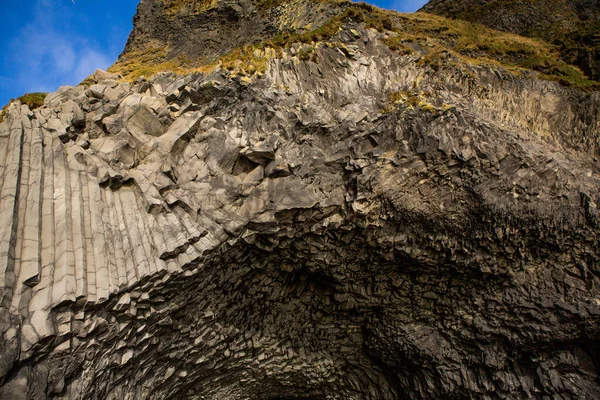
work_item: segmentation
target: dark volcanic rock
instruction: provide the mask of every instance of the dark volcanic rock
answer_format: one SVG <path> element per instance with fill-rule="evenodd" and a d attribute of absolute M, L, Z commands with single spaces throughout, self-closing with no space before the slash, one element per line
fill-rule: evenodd
<path fill-rule="evenodd" d="M 421 54 L 399 55 L 383 43 L 386 34 L 350 21 L 329 41 L 314 45 L 314 59 L 302 59 L 298 44 L 269 59 L 266 73 L 244 81 L 223 71 L 182 76 L 167 72 L 128 84 L 107 73 L 98 73 L 92 86 L 65 87 L 47 97 L 45 106 L 33 111 L 16 101 L 10 104 L 0 128 L 0 266 L 0 398 L 137 399 L 441 399 L 600 398 L 600 315 L 599 204 L 600 198 L 600 92 L 580 92 L 531 76 L 516 77 L 501 69 L 456 63 L 434 68 L 420 63 Z"/>
<path fill-rule="evenodd" d="M 596 0 L 440 0 L 431 0 L 420 11 L 438 14 L 443 16 L 481 23 L 492 28 L 531 37 L 539 38 L 559 46 L 563 59 L 567 62 L 577 66 L 590 78 L 596 80 L 600 80 L 600 1 Z"/>
<path fill-rule="evenodd" d="M 339 12 L 343 5 L 339 6 L 328 2 L 316 2 L 300 0 L 285 2 L 253 0 L 217 1 L 198 0 L 194 1 L 166 0 L 141 0 L 134 21 L 134 27 L 121 58 L 148 48 L 167 48 L 166 59 L 172 59 L 180 56 L 186 59 L 213 59 L 242 46 L 255 43 L 279 33 L 301 31 L 308 28 L 314 29 Z M 283 2 L 283 10 L 271 6 Z"/>

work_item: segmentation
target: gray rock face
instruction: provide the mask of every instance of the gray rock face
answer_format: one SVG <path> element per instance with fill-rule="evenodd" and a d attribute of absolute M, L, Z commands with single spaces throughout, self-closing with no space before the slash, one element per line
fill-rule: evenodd
<path fill-rule="evenodd" d="M 286 53 L 269 61 L 269 71 L 247 84 L 222 72 L 178 77 L 169 73 L 127 84 L 101 73 L 92 87 L 63 87 L 34 112 L 16 102 L 10 105 L 0 129 L 0 398 L 137 399 L 277 399 L 600 398 L 600 281 L 598 204 L 600 200 L 600 93 L 583 93 L 533 78 L 517 78 L 503 71 L 465 65 L 435 70 L 417 64 L 418 54 L 400 56 L 381 43 L 378 32 L 349 25 L 335 37 L 351 54 L 333 45 L 316 47 L 317 63 Z"/>

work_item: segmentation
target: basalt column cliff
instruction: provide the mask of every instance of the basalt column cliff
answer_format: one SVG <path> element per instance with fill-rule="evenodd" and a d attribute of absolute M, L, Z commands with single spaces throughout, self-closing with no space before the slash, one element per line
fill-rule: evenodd
<path fill-rule="evenodd" d="M 392 400 L 402 399 L 600 399 L 600 95 L 598 83 L 567 61 L 553 44 L 424 13 L 400 14 L 350 2 L 237 0 L 227 1 L 141 0 L 126 49 L 109 72 L 99 71 L 76 87 L 62 87 L 37 106 L 23 98 L 4 107 L 0 129 L 0 399 Z"/>

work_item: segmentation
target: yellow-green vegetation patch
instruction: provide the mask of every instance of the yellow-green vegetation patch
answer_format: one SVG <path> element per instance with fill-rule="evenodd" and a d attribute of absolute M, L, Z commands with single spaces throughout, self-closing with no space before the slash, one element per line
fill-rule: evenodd
<path fill-rule="evenodd" d="M 303 61 L 307 61 L 310 60 L 314 62 L 318 62 L 318 59 L 315 51 L 315 47 L 311 45 L 305 45 L 299 49 L 298 54 L 297 54 L 299 59 Z"/>
<path fill-rule="evenodd" d="M 247 45 L 241 48 L 235 50 L 220 58 L 215 64 L 235 75 L 240 76 L 249 76 L 266 72 L 268 65 L 268 61 L 270 57 L 270 49 L 262 44 L 256 45 Z M 209 67 L 210 70 L 214 69 L 215 63 Z"/>
<path fill-rule="evenodd" d="M 492 1 L 453 0 L 440 2 L 426 6 L 427 11 L 458 19 L 475 22 L 480 21 L 492 28 L 497 28 L 510 31 L 524 36 L 535 37 L 556 45 L 559 50 L 562 60 L 569 64 L 576 65 L 591 79 L 600 80 L 600 74 L 600 42 L 597 37 L 600 30 L 600 15 L 594 9 L 598 3 L 593 0 L 498 0 Z"/>
<path fill-rule="evenodd" d="M 414 50 L 406 44 L 415 41 L 411 38 L 407 38 L 402 35 L 396 35 L 387 37 L 383 40 L 386 45 L 393 51 L 397 51 L 401 54 L 404 55 L 413 54 Z"/>
<path fill-rule="evenodd" d="M 418 108 L 434 113 L 438 111 L 444 111 L 450 108 L 447 104 L 443 103 L 440 98 L 435 98 L 433 93 L 416 90 L 403 90 L 392 92 L 388 95 L 388 102 L 383 112 L 390 112 L 400 106 L 404 106 L 411 109 Z"/>
<path fill-rule="evenodd" d="M 284 3 L 284 0 L 257 0 L 257 5 L 258 5 L 260 9 L 265 9 L 272 8 L 278 6 L 283 3 Z"/>
<path fill-rule="evenodd" d="M 36 109 L 44 105 L 44 101 L 48 93 L 36 92 L 32 93 L 26 94 L 16 99 L 23 104 L 28 106 L 32 110 Z M 0 112 L 0 123 L 4 121 L 7 109 L 9 104 L 15 101 L 15 99 L 11 99 L 8 104 L 5 105 Z"/>
<path fill-rule="evenodd" d="M 95 82 L 94 76 L 93 74 L 89 76 L 81 82 L 78 84 L 81 85 L 88 87 L 94 84 Z"/>
<path fill-rule="evenodd" d="M 119 74 L 127 81 L 132 81 L 142 76 L 149 78 L 160 72 L 169 71 L 179 74 L 187 74 L 196 72 L 209 73 L 219 68 L 227 71 L 233 76 L 239 76 L 246 77 L 264 73 L 268 66 L 268 60 L 272 55 L 264 42 L 256 45 L 247 45 L 232 51 L 211 62 L 200 60 L 192 61 L 182 56 L 167 61 L 166 56 L 168 49 L 158 47 L 136 52 L 129 53 L 107 70 L 112 73 Z"/>
<path fill-rule="evenodd" d="M 151 47 L 144 50 L 137 51 L 126 54 L 108 69 L 108 72 L 121 75 L 126 81 L 132 81 L 142 76 L 150 77 L 160 72 L 167 71 L 171 71 L 180 74 L 185 74 L 192 71 L 189 60 L 184 57 L 177 57 L 173 59 L 167 60 L 166 56 L 168 49 L 161 47 Z"/>
<path fill-rule="evenodd" d="M 480 24 L 446 18 L 424 13 L 404 14 L 379 9 L 367 4 L 359 3 L 348 5 L 345 11 L 315 30 L 299 34 L 280 34 L 268 42 L 275 48 L 286 47 L 295 42 L 312 43 L 330 40 L 347 23 L 352 21 L 388 34 L 383 40 L 390 48 L 403 54 L 410 54 L 414 51 L 408 43 L 418 43 L 427 49 L 428 54 L 422 59 L 422 64 L 427 63 L 434 67 L 443 65 L 441 60 L 448 51 L 454 53 L 470 64 L 486 64 L 501 65 L 510 71 L 517 72 L 522 68 L 537 71 L 543 79 L 558 81 L 567 86 L 574 86 L 585 89 L 599 89 L 599 83 L 588 79 L 579 68 L 561 61 L 558 47 L 538 39 L 528 38 L 509 33 L 501 32 L 488 28 Z"/>
<path fill-rule="evenodd" d="M 162 0 L 167 15 L 172 16 L 182 13 L 191 14 L 197 14 L 208 10 L 217 6 L 217 0 Z"/>
<path fill-rule="evenodd" d="M 38 108 L 44 105 L 44 101 L 47 95 L 47 93 L 36 92 L 36 93 L 25 94 L 17 99 L 23 104 L 28 105 L 31 110 Z"/>
<path fill-rule="evenodd" d="M 391 49 L 406 54 L 412 53 L 412 48 L 407 43 L 418 43 L 424 46 L 429 54 L 424 61 L 431 61 L 434 65 L 441 65 L 436 57 L 449 51 L 455 53 L 466 62 L 473 64 L 490 64 L 501 65 L 510 71 L 517 72 L 519 68 L 534 70 L 540 73 L 542 78 L 558 81 L 565 85 L 578 87 L 584 89 L 599 89 L 600 84 L 587 78 L 583 72 L 576 67 L 562 61 L 558 47 L 538 39 L 528 38 L 509 33 L 497 31 L 480 24 L 446 18 L 426 13 L 403 14 L 392 11 L 382 10 L 367 4 L 350 4 L 348 9 L 341 15 L 332 19 L 323 28 L 331 32 L 334 27 L 341 27 L 345 21 L 351 20 L 364 23 L 365 27 L 390 34 L 384 41 Z"/>
<path fill-rule="evenodd" d="M 563 84 L 577 86 L 583 88 L 597 88 L 599 83 L 589 80 L 578 68 L 561 61 L 558 48 L 541 40 L 523 37 L 514 34 L 497 31 L 480 24 L 448 19 L 430 14 L 416 13 L 414 14 L 399 14 L 399 20 L 394 32 L 399 36 L 394 40 L 402 42 L 404 40 L 426 43 L 431 52 L 430 59 L 434 59 L 435 54 L 439 54 L 443 51 L 453 51 L 463 59 L 473 64 L 478 64 L 491 62 L 502 65 L 513 71 L 515 67 L 530 69 L 541 73 L 542 78 L 559 81 Z"/>
<path fill-rule="evenodd" d="M 353 21 L 359 23 L 364 21 L 364 15 L 361 10 L 362 4 L 351 4 L 344 12 L 330 19 L 326 23 L 315 29 L 307 32 L 299 33 L 283 32 L 278 34 L 273 39 L 265 41 L 271 46 L 277 49 L 287 47 L 295 43 L 316 43 L 331 40 L 342 28 L 344 24 Z"/>
<path fill-rule="evenodd" d="M 216 8 L 218 5 L 218 0 L 162 0 L 166 14 L 171 17 L 181 14 L 198 14 Z M 260 11 L 264 11 L 278 6 L 285 2 L 283 0 L 255 0 L 255 4 Z"/>
<path fill-rule="evenodd" d="M 419 47 L 423 49 L 419 63 L 436 69 L 449 65 L 454 59 L 474 65 L 490 65 L 501 66 L 513 73 L 518 74 L 525 69 L 537 71 L 543 79 L 558 81 L 565 85 L 588 89 L 599 89 L 600 83 L 587 79 L 581 70 L 562 61 L 557 47 L 540 40 L 497 31 L 478 24 L 423 13 L 405 14 L 383 10 L 364 3 L 354 3 L 342 1 L 339 6 L 344 10 L 316 29 L 302 32 L 283 31 L 272 38 L 253 45 L 246 45 L 223 56 L 216 60 L 189 60 L 182 57 L 167 59 L 168 48 L 161 46 L 127 54 L 108 70 L 120 74 L 129 81 L 143 75 L 149 77 L 161 71 L 171 71 L 181 74 L 196 72 L 210 72 L 219 66 L 236 76 L 248 77 L 266 71 L 269 58 L 277 55 L 269 50 L 278 52 L 295 44 L 305 44 L 298 53 L 299 59 L 317 61 L 314 50 L 320 43 L 328 42 L 350 23 L 357 23 L 384 33 L 382 40 L 393 50 L 405 54 L 411 54 Z M 257 4 L 267 7 L 274 7 L 280 4 L 279 0 L 260 0 Z M 174 7 L 183 0 L 164 0 Z M 213 3 L 204 0 L 193 5 Z M 449 53 L 457 57 L 448 57 Z"/>

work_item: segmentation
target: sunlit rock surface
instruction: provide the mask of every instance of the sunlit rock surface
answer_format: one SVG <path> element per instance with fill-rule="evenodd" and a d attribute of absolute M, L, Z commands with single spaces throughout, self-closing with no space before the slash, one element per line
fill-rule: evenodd
<path fill-rule="evenodd" d="M 91 86 L 63 87 L 48 96 L 43 107 L 33 111 L 14 101 L 0 127 L 0 399 L 294 399 L 599 398 L 600 339 L 599 236 L 600 229 L 599 92 L 585 93 L 531 77 L 517 78 L 502 70 L 467 65 L 434 69 L 418 64 L 419 54 L 399 55 L 380 42 L 380 32 L 350 24 L 335 36 L 340 46 L 319 46 L 314 50 L 319 61 L 301 60 L 293 49 L 271 59 L 266 73 L 247 81 L 222 72 L 183 76 L 165 73 L 129 84 L 98 70 Z"/>

